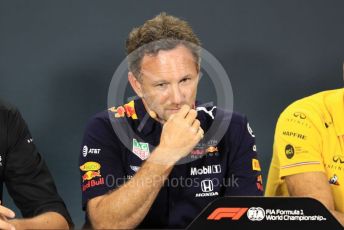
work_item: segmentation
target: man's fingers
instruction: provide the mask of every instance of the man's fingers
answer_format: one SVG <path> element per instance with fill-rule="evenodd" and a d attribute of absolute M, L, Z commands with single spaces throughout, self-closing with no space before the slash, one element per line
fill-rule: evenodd
<path fill-rule="evenodd" d="M 189 111 L 185 118 L 188 124 L 191 125 L 192 125 L 195 120 L 197 116 L 197 111 L 192 109 L 190 110 Z"/>
<path fill-rule="evenodd" d="M 169 118 L 168 119 L 168 120 L 172 120 L 175 116 L 175 114 L 171 114 Z"/>
<path fill-rule="evenodd" d="M 11 224 L 5 221 L 1 220 L 0 221 L 0 229 L 13 230 L 15 230 L 15 227 Z"/>
<path fill-rule="evenodd" d="M 175 112 L 176 117 L 185 118 L 188 113 L 190 110 L 190 106 L 185 104 L 184 104 L 181 108 L 176 114 Z"/>
<path fill-rule="evenodd" d="M 8 218 L 14 218 L 15 216 L 15 214 L 12 210 L 0 205 L 0 215 L 2 215 Z"/>
<path fill-rule="evenodd" d="M 200 121 L 197 119 L 195 119 L 192 124 L 192 128 L 196 130 L 195 134 L 197 132 L 200 126 Z"/>
<path fill-rule="evenodd" d="M 203 139 L 204 135 L 204 132 L 202 128 L 200 126 L 197 133 L 197 137 L 198 135 L 199 139 Z"/>

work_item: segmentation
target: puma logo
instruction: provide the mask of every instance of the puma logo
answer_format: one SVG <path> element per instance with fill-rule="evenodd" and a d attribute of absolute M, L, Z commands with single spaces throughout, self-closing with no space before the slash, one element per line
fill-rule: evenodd
<path fill-rule="evenodd" d="M 215 106 L 214 106 L 210 109 L 212 110 L 207 110 L 206 107 L 198 107 L 197 106 L 196 111 L 203 111 L 209 115 L 212 119 L 214 119 L 213 110 L 217 107 Z"/>

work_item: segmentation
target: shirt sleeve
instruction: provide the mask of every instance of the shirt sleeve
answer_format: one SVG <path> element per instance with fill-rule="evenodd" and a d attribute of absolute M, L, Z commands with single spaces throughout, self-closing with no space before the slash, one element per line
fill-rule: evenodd
<path fill-rule="evenodd" d="M 319 127 L 325 124 L 321 120 L 319 115 L 306 105 L 292 104 L 280 116 L 276 126 L 274 141 L 274 155 L 277 159 L 279 170 L 279 178 L 290 175 L 308 172 L 317 172 L 315 171 L 326 172 L 322 163 L 322 156 L 321 152 L 322 146 L 321 133 Z"/>
<path fill-rule="evenodd" d="M 80 151 L 79 164 L 82 195 L 82 206 L 85 211 L 88 200 L 105 194 L 112 190 L 117 188 L 125 182 L 125 172 L 123 166 L 123 161 L 118 139 L 117 139 L 109 119 L 105 118 L 106 114 L 101 116 L 97 115 L 90 119 L 86 127 Z"/>
<path fill-rule="evenodd" d="M 37 150 L 29 131 L 28 128 L 19 111 L 12 109 L 8 114 L 8 151 L 6 156 L 5 169 L 5 181 L 9 194 L 13 199 L 16 205 L 21 210 L 22 216 L 28 218 L 50 211 L 56 212 L 62 215 L 71 227 L 73 224 L 70 216 L 63 201 L 57 192 L 56 186 L 44 160 Z"/>
<path fill-rule="evenodd" d="M 226 190 L 225 194 L 231 196 L 263 196 L 263 186 L 260 163 L 259 163 L 256 144 L 255 141 L 255 136 L 246 118 L 242 118 L 240 122 L 236 122 L 234 129 L 230 131 L 230 136 L 231 156 L 229 159 L 229 181 L 231 181 L 230 186 Z"/>

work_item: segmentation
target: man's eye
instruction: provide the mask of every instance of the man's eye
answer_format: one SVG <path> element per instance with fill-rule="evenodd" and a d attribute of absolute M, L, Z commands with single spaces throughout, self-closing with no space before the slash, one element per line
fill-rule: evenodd
<path fill-rule="evenodd" d="M 162 87 L 166 86 L 166 83 L 160 83 L 162 84 L 157 84 L 156 87 Z"/>
<path fill-rule="evenodd" d="M 185 78 L 180 81 L 182 82 L 186 82 L 190 80 L 192 78 Z"/>

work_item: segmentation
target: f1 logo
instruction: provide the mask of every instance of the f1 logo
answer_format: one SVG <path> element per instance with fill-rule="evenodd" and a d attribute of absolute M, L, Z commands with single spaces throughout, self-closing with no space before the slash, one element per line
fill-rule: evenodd
<path fill-rule="evenodd" d="M 201 181 L 201 188 L 203 192 L 209 192 L 213 191 L 213 184 L 212 180 L 205 180 Z"/>
<path fill-rule="evenodd" d="M 239 220 L 245 213 L 248 209 L 249 208 L 217 208 L 206 218 L 209 220 L 219 220 L 223 218 L 228 218 L 234 220 Z"/>

